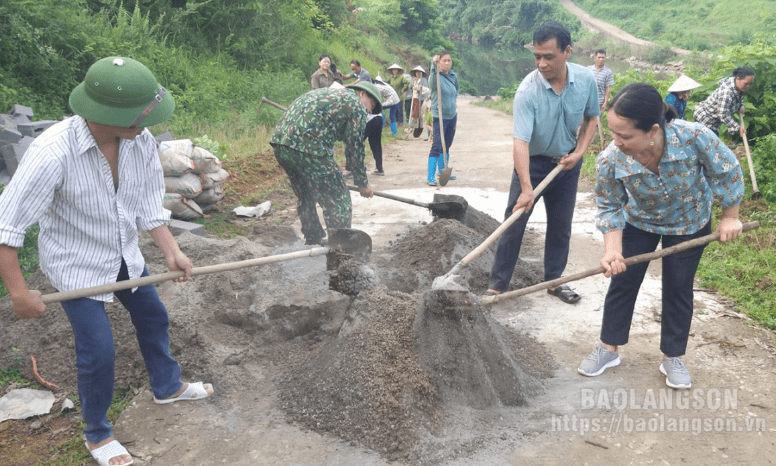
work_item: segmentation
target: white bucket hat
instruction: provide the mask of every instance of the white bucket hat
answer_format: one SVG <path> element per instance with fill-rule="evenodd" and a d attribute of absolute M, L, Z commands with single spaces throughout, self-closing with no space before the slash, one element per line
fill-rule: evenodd
<path fill-rule="evenodd" d="M 396 63 L 393 64 L 386 69 L 388 70 L 397 69 L 401 72 L 405 71 L 404 70 L 403 68 Z"/>
<path fill-rule="evenodd" d="M 685 75 L 681 75 L 667 90 L 669 92 L 682 92 L 687 91 L 701 87 L 701 84 L 692 79 Z"/>

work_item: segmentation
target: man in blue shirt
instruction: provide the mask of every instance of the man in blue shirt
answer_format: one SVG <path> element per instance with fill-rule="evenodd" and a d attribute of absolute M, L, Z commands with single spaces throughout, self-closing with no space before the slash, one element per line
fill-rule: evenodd
<path fill-rule="evenodd" d="M 515 165 L 505 217 L 524 207 L 527 212 L 504 232 L 499 240 L 490 276 L 489 288 L 483 295 L 492 296 L 504 292 L 508 287 L 518 258 L 524 232 L 535 201 L 534 188 L 559 164 L 565 168 L 547 186 L 539 197 L 544 197 L 547 221 L 544 261 L 544 280 L 550 280 L 561 277 L 567 263 L 572 221 L 582 157 L 594 136 L 596 118 L 600 113 L 595 77 L 590 70 L 567 61 L 571 54 L 571 40 L 569 31 L 558 22 L 548 21 L 539 26 L 533 35 L 534 57 L 538 68 L 525 77 L 515 94 L 513 111 L 514 119 L 514 137 L 513 156 Z M 567 286 L 563 285 L 547 291 L 567 303 L 576 303 L 581 297 Z M 580 126 L 579 140 L 575 137 Z"/>

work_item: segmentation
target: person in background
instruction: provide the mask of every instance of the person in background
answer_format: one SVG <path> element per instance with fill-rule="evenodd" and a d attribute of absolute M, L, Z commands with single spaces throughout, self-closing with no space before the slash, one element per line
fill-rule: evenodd
<path fill-rule="evenodd" d="M 733 240 L 742 233 L 742 225 L 738 216 L 739 206 L 744 194 L 743 174 L 735 155 L 709 130 L 701 124 L 676 119 L 673 109 L 663 102 L 657 90 L 646 82 L 626 85 L 612 100 L 607 119 L 614 141 L 597 158 L 596 200 L 598 207 L 596 226 L 604 233 L 604 253 L 601 263 L 606 277 L 612 278 L 605 300 L 599 346 L 579 365 L 578 372 L 586 376 L 597 376 L 620 363 L 619 347 L 627 343 L 636 300 L 648 266 L 648 262 L 626 266 L 624 258 L 655 251 L 660 242 L 663 249 L 711 233 L 712 206 L 715 198 L 720 201 L 721 219 L 716 229 L 722 242 Z M 673 388 L 691 388 L 691 378 L 682 360 L 685 353 L 693 314 L 693 283 L 704 245 L 662 258 L 662 306 L 660 350 L 663 354 L 659 369 L 666 377 L 666 384 Z"/>
<path fill-rule="evenodd" d="M 168 228 L 171 213 L 163 208 L 164 180 L 154 138 L 146 128 L 168 119 L 174 111 L 174 99 L 145 65 L 130 58 L 108 57 L 97 61 L 88 69 L 84 80 L 70 94 L 69 103 L 74 115 L 50 127 L 31 144 L 12 179 L 0 197 L 0 275 L 11 298 L 14 313 L 21 319 L 35 318 L 45 311 L 40 292 L 28 289 L 21 272 L 16 249 L 23 245 L 26 228 L 36 223 L 40 225 L 38 244 L 41 268 L 58 291 L 70 291 L 138 278 L 149 274 L 138 244 L 138 229 L 146 230 L 160 248 L 170 271 L 182 271 L 186 274 L 175 281 L 182 282 L 191 277 L 192 263 L 181 250 Z M 152 284 L 133 289 L 61 301 L 74 333 L 78 388 L 87 449 L 98 464 L 131 464 L 133 460 L 127 451 L 114 437 L 107 413 L 114 396 L 115 349 L 111 326 L 104 304 L 116 297 L 129 312 L 157 404 L 204 399 L 214 392 L 211 384 L 181 382 L 181 367 L 170 354 L 169 315 Z"/>
<path fill-rule="evenodd" d="M 350 228 L 352 215 L 351 198 L 342 173 L 334 158 L 333 148 L 336 139 L 344 142 L 348 168 L 352 171 L 354 181 L 363 197 L 372 197 L 372 191 L 368 184 L 364 162 L 365 151 L 364 138 L 368 113 L 380 115 L 382 108 L 380 94 L 372 83 L 360 82 L 346 88 L 327 88 L 310 91 L 295 100 L 281 118 L 270 140 L 276 160 L 285 171 L 298 199 L 297 210 L 306 244 L 325 244 L 325 233 L 318 219 L 316 203 L 321 204 L 327 229 Z"/>
<path fill-rule="evenodd" d="M 426 73 L 422 66 L 417 66 L 410 71 L 412 79 L 409 89 L 411 98 L 408 111 L 409 121 L 408 130 L 414 129 L 424 120 L 425 100 L 425 95 L 424 90 L 428 91 L 428 82 L 425 77 Z"/>
<path fill-rule="evenodd" d="M 412 82 L 413 80 L 412 71 L 404 74 L 405 79 L 410 83 L 402 96 L 403 101 L 402 110 L 402 118 L 401 120 L 403 124 L 408 124 L 411 117 L 412 105 Z M 408 127 L 405 131 L 406 132 L 410 130 Z"/>
<path fill-rule="evenodd" d="M 352 86 L 361 82 L 372 83 L 371 75 L 368 71 L 363 68 L 358 60 L 353 59 L 350 64 L 351 73 L 347 74 L 342 77 L 343 81 L 351 79 L 355 79 L 355 81 L 344 86 L 348 87 Z"/>
<path fill-rule="evenodd" d="M 692 79 L 685 75 L 681 75 L 667 90 L 668 93 L 665 99 L 665 102 L 673 107 L 677 115 L 677 119 L 684 119 L 687 102 L 692 90 L 702 86 Z"/>
<path fill-rule="evenodd" d="M 594 73 L 596 83 L 600 110 L 603 114 L 605 110 L 611 94 L 611 86 L 614 85 L 614 79 L 612 70 L 604 64 L 607 57 L 605 49 L 598 49 L 595 53 L 595 63 L 587 67 Z"/>
<path fill-rule="evenodd" d="M 488 296 L 497 295 L 507 290 L 518 258 L 525 229 L 536 200 L 533 189 L 560 164 L 564 169 L 549 183 L 541 194 L 544 200 L 547 219 L 544 254 L 544 281 L 561 277 L 567 263 L 578 181 L 583 156 L 592 140 L 596 127 L 594 123 L 600 112 L 595 77 L 586 67 L 567 62 L 571 55 L 571 35 L 565 27 L 554 21 L 548 21 L 538 27 L 533 36 L 534 56 L 537 68 L 524 78 L 517 90 L 514 99 L 514 140 L 513 149 L 514 167 L 505 218 L 523 207 L 527 211 L 506 230 L 499 239 L 490 276 L 489 289 L 482 294 Z M 582 298 L 565 284 L 547 291 L 567 303 L 576 303 Z"/>
<path fill-rule="evenodd" d="M 386 81 L 396 92 L 397 96 L 402 96 L 409 87 L 409 82 L 403 75 L 404 70 L 397 64 L 395 63 L 386 69 L 391 73 Z M 402 100 L 400 99 L 397 103 L 388 107 L 389 109 L 390 126 L 392 134 L 395 136 L 398 130 L 398 127 L 402 122 L 403 115 L 400 115 L 402 107 Z"/>
<path fill-rule="evenodd" d="M 734 69 L 731 77 L 724 78 L 719 81 L 719 87 L 703 101 L 696 106 L 694 117 L 696 121 L 703 124 L 718 136 L 720 124 L 725 124 L 729 132 L 739 132 L 742 138 L 746 137 L 746 129 L 732 118 L 737 111 L 741 116 L 746 112 L 743 99 L 745 93 L 752 85 L 755 77 L 752 68 L 743 67 Z"/>
<path fill-rule="evenodd" d="M 311 77 L 311 89 L 316 89 L 329 87 L 336 82 L 343 85 L 342 75 L 336 68 L 328 54 L 323 53 L 318 60 L 319 68 Z"/>
<path fill-rule="evenodd" d="M 432 57 L 432 66 L 430 71 L 429 86 L 431 90 L 431 109 L 433 120 L 433 141 L 429 155 L 427 175 L 427 185 L 432 186 L 437 186 L 436 177 L 437 166 L 440 170 L 445 168 L 449 159 L 449 151 L 455 135 L 457 122 L 457 111 L 456 102 L 459 90 L 459 83 L 456 73 L 452 69 L 452 59 L 449 52 L 443 50 Z M 437 67 L 439 71 L 439 80 L 441 91 L 441 96 L 437 91 Z M 444 137 L 447 154 L 443 153 L 441 137 Z M 442 119 L 442 127 L 444 134 L 439 130 L 440 118 Z M 441 100 L 442 115 L 439 115 L 439 104 Z"/>
<path fill-rule="evenodd" d="M 383 114 L 373 116 L 369 114 L 365 137 L 369 140 L 370 148 L 372 152 L 376 167 L 372 174 L 379 176 L 384 176 L 383 162 L 382 157 L 382 140 Z M 399 101 L 398 95 L 392 86 L 376 78 L 373 83 L 380 94 L 383 106 L 385 108 Z"/>

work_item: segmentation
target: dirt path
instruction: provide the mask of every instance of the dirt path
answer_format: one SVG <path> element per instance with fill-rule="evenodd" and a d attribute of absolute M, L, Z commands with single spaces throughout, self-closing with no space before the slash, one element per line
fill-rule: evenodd
<path fill-rule="evenodd" d="M 558 0 L 561 5 L 581 21 L 582 25 L 586 28 L 596 32 L 602 32 L 607 36 L 630 45 L 643 48 L 655 45 L 653 42 L 647 41 L 636 37 L 605 21 L 593 17 L 580 8 L 570 0 Z M 671 50 L 678 55 L 689 55 L 692 51 L 676 47 L 671 47 Z"/>
<path fill-rule="evenodd" d="M 311 308 L 333 320 L 347 312 L 350 300 L 326 287 L 326 258 L 320 257 L 159 286 L 160 294 L 171 312 L 173 353 L 183 366 L 184 378 L 214 382 L 217 395 L 204 402 L 156 406 L 144 382 L 146 377 L 125 315 L 115 305 L 110 308 L 118 348 L 117 385 L 137 388 L 137 395 L 116 423 L 116 437 L 127 445 L 138 465 L 370 465 L 399 464 L 490 465 L 497 464 L 772 464 L 776 455 L 773 439 L 776 423 L 774 352 L 772 334 L 752 327 L 713 294 L 698 291 L 695 296 L 696 311 L 686 360 L 693 377 L 693 390 L 680 392 L 667 388 L 659 371 L 659 263 L 652 266 L 638 302 L 629 344 L 622 348 L 623 364 L 594 379 L 577 375 L 576 367 L 596 344 L 607 279 L 598 275 L 573 284 L 584 299 L 571 307 L 542 292 L 494 305 L 489 313 L 505 328 L 527 333 L 534 343 L 517 351 L 525 366 L 550 358 L 554 367 L 551 378 L 541 377 L 541 392 L 531 395 L 525 407 L 456 408 L 420 442 L 412 463 L 400 459 L 390 462 L 392 446 L 376 451 L 365 448 L 363 441 L 343 440 L 308 423 L 291 422 L 284 409 L 288 395 L 277 382 L 280 373 L 332 350 L 318 344 L 332 338 L 325 325 L 310 333 L 315 323 L 308 312 Z M 385 177 L 372 177 L 373 188 L 429 202 L 435 193 L 462 195 L 475 209 L 501 219 L 511 172 L 511 117 L 470 103 L 476 98 L 460 97 L 458 131 L 450 153 L 456 179 L 441 189 L 424 184 L 429 143 L 418 139 L 398 141 L 385 149 Z M 425 208 L 354 194 L 354 226 L 373 236 L 373 266 L 380 274 L 393 259 L 405 261 L 393 282 L 416 280 L 423 292 L 437 273 L 423 273 L 426 261 L 455 253 L 454 263 L 470 250 L 446 243 L 454 236 L 426 237 L 410 259 L 399 259 L 397 245 L 416 232 L 424 232 L 432 218 Z M 53 308 L 34 322 L 11 319 L 8 298 L 0 299 L 1 357 L 13 347 L 36 354 L 46 377 L 73 393 L 72 338 L 61 309 Z M 299 250 L 298 221 L 292 227 L 278 226 L 271 219 L 244 238 L 229 240 L 180 236 L 181 247 L 198 266 Z M 567 275 L 597 266 L 602 250 L 601 240 L 593 225 L 594 206 L 588 184 L 580 189 Z M 522 256 L 525 268 L 541 265 L 544 222 L 540 207 L 532 218 Z M 144 250 L 152 274 L 164 271 L 164 262 L 152 246 Z M 357 370 L 345 361 L 344 366 L 318 367 L 323 373 L 346 378 Z M 412 299 L 411 291 L 386 293 L 382 301 L 396 307 Z M 469 265 L 486 278 L 488 258 Z M 334 406 L 324 424 L 348 408 Z M 311 387 L 311 396 L 329 387 Z M 351 396 L 349 386 L 344 386 L 341 397 Z"/>

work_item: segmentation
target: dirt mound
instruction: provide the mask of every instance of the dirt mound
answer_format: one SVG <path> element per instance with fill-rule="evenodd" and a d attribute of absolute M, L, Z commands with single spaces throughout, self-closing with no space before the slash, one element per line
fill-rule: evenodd
<path fill-rule="evenodd" d="M 468 208 L 467 215 L 475 215 L 480 221 L 476 222 L 483 231 L 473 229 L 459 221 L 447 219 L 438 219 L 426 226 L 411 232 L 396 242 L 377 260 L 381 278 L 388 288 L 410 293 L 419 290 L 430 289 L 435 278 L 446 274 L 464 257 L 480 245 L 492 232 L 486 219 L 495 220 L 483 214 L 477 215 L 474 209 Z M 492 246 L 464 267 L 459 274 L 470 290 L 476 293 L 487 289 L 490 270 L 493 261 L 495 246 Z M 525 287 L 541 282 L 544 276 L 541 263 L 529 263 L 519 259 L 509 286 L 515 289 Z M 523 247 L 532 247 L 529 243 Z"/>

